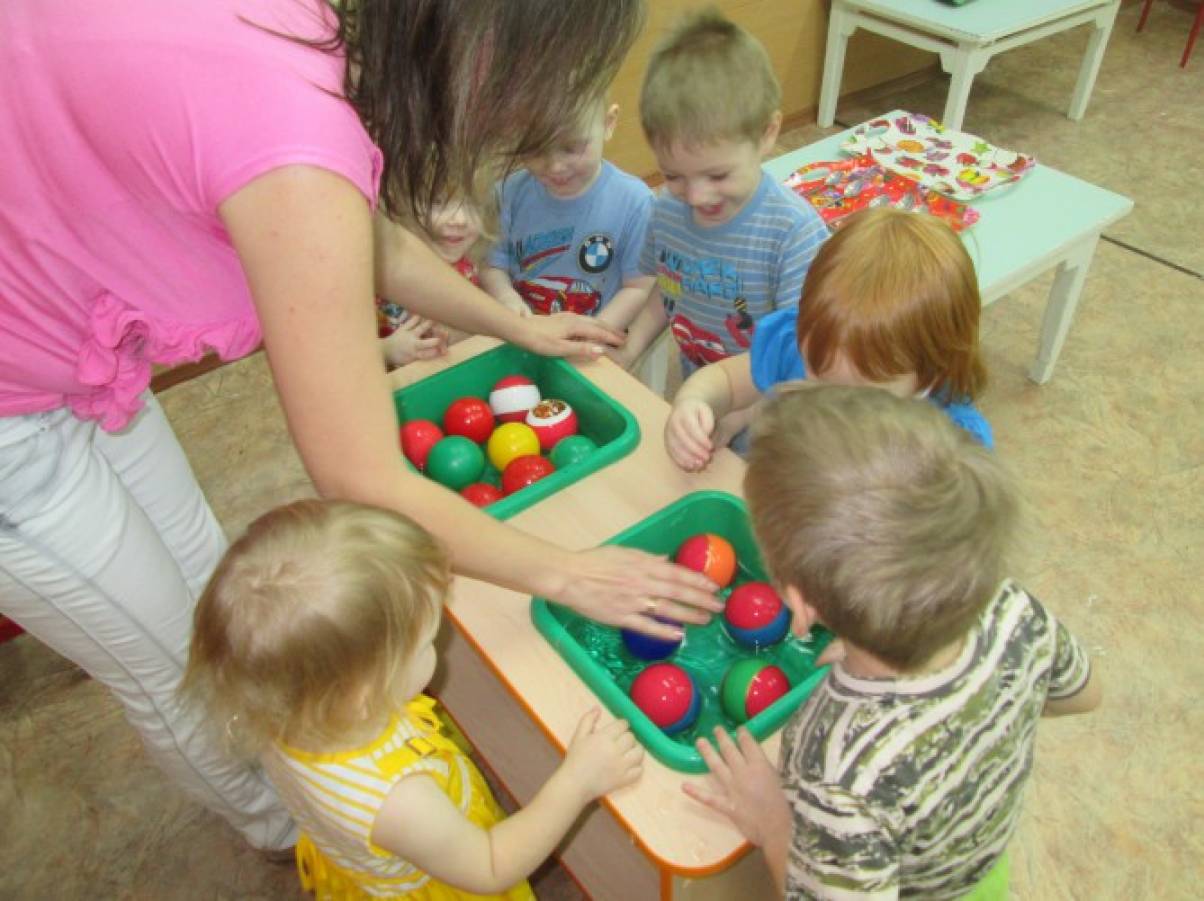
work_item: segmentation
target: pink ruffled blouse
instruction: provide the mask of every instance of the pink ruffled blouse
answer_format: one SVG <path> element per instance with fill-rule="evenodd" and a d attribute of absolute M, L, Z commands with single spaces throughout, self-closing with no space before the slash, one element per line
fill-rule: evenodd
<path fill-rule="evenodd" d="M 197 359 L 210 348 L 228 360 L 250 353 L 261 340 L 259 324 L 240 262 L 217 213 L 219 204 L 259 175 L 286 164 L 309 164 L 342 174 L 375 205 L 382 156 L 341 94 L 344 60 L 268 31 L 314 39 L 331 34 L 332 16 L 321 0 L 119 0 L 5 0 L 0 5 L 0 238 L 0 417 L 68 407 L 77 415 L 118 431 L 137 411 L 154 363 L 171 364 Z"/>

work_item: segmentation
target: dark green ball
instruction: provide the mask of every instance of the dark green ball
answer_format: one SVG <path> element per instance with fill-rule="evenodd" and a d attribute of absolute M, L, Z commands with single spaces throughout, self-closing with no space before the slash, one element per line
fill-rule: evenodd
<path fill-rule="evenodd" d="M 445 486 L 457 491 L 478 480 L 483 471 L 485 462 L 483 453 L 479 446 L 464 436 L 449 436 L 438 441 L 432 448 L 426 461 L 426 471 L 429 476 Z"/>
<path fill-rule="evenodd" d="M 596 443 L 586 436 L 578 434 L 565 437 L 555 444 L 550 454 L 550 460 L 559 470 L 578 462 L 591 455 L 597 448 Z"/>

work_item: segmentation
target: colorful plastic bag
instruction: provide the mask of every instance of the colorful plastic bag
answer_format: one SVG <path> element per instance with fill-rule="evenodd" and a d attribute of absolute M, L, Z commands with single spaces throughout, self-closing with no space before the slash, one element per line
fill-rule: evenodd
<path fill-rule="evenodd" d="M 925 187 L 914 179 L 891 171 L 882 166 L 868 153 L 850 159 L 812 163 L 802 167 L 787 177 L 783 184 L 810 202 L 831 229 L 836 229 L 848 215 L 864 208 L 886 206 L 933 215 L 947 222 L 958 233 L 978 220 L 979 212 Z"/>
<path fill-rule="evenodd" d="M 947 129 L 931 117 L 902 111 L 895 111 L 856 127 L 851 136 L 842 143 L 841 150 L 851 155 L 871 154 L 875 160 L 891 171 L 915 179 L 928 188 L 957 200 L 972 200 L 991 190 L 1017 181 L 1036 165 L 1035 157 L 997 147 L 973 135 Z"/>

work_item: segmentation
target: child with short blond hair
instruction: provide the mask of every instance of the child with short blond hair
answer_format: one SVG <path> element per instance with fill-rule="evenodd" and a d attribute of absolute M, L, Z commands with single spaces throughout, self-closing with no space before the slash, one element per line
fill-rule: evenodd
<path fill-rule="evenodd" d="M 690 377 L 678 393 L 665 432 L 666 448 L 677 466 L 690 471 L 704 468 L 724 441 L 722 419 L 736 411 L 746 411 L 782 383 L 802 379 L 829 383 L 878 386 L 897 394 L 925 396 L 985 447 L 994 447 L 990 425 L 973 403 L 987 384 L 979 346 L 980 297 L 973 264 L 960 240 L 945 223 L 926 215 L 882 208 L 857 212 L 821 248 L 806 277 L 799 306 L 769 315 L 760 325 L 748 353 L 733 356 Z"/>
<path fill-rule="evenodd" d="M 780 89 L 765 49 L 752 35 L 713 9 L 686 15 L 653 52 L 641 91 L 641 122 L 665 180 L 665 189 L 655 202 L 641 261 L 641 271 L 656 278 L 656 292 L 631 328 L 627 344 L 611 355 L 628 366 L 669 326 L 681 352 L 684 374 L 748 349 L 761 319 L 776 310 L 797 305 L 805 274 L 828 230 L 811 206 L 775 181 L 760 167 L 775 145 L 781 124 Z"/>
<path fill-rule="evenodd" d="M 527 900 L 534 897 L 524 880 L 548 856 L 590 801 L 639 777 L 642 754 L 622 720 L 599 725 L 597 709 L 583 716 L 561 765 L 527 807 L 506 820 L 473 762 L 441 730 L 432 699 L 422 694 L 437 662 L 434 642 L 451 579 L 447 555 L 430 535 L 402 514 L 348 502 L 308 500 L 281 507 L 257 519 L 229 550 L 199 601 L 183 692 L 206 708 L 244 752 L 257 754 L 303 833 L 295 854 L 302 885 L 323 900 L 399 897 L 428 901 L 485 896 Z"/>
<path fill-rule="evenodd" d="M 552 149 L 528 160 L 524 169 L 507 177 L 499 186 L 500 234 L 482 274 L 482 286 L 504 305 L 522 315 L 570 312 L 592 316 L 623 330 L 645 305 L 653 278 L 640 272 L 639 262 L 653 196 L 646 183 L 603 159 L 604 146 L 617 124 L 619 108 L 601 96 L 584 106 L 579 122 L 568 125 Z"/>
<path fill-rule="evenodd" d="M 1008 843 L 1013 835 L 1033 758 L 1036 726 L 1040 716 L 1087 712 L 1099 705 L 1101 691 L 1082 645 L 1034 598 L 1005 575 L 1019 515 L 1015 489 L 1001 462 L 929 403 L 862 387 L 827 385 L 790 390 L 767 404 L 756 424 L 744 486 L 755 534 L 772 578 L 792 612 L 794 634 L 805 635 L 818 622 L 837 634 L 835 665 L 784 729 L 778 773 L 746 729 L 733 740 L 717 728 L 718 753 L 705 739 L 697 743 L 715 779 L 715 790 L 687 784 L 686 793 L 727 815 L 764 852 L 779 889 L 789 898 L 1006 898 Z"/>

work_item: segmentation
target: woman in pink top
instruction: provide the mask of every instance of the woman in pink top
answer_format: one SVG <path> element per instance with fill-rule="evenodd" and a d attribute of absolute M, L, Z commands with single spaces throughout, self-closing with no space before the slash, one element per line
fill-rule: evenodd
<path fill-rule="evenodd" d="M 408 512 L 450 547 L 457 571 L 559 601 L 597 619 L 658 633 L 668 628 L 643 615 L 649 607 L 677 620 L 698 621 L 715 604 L 703 579 L 652 557 L 617 548 L 573 553 L 510 529 L 401 465 L 389 388 L 375 342 L 374 293 L 466 332 L 491 334 L 545 354 L 594 356 L 622 339 L 595 322 L 571 316 L 518 318 L 488 299 L 389 216 L 419 221 L 434 197 L 545 148 L 586 99 L 608 82 L 640 27 L 640 0 L 496 0 L 361 0 L 329 6 L 322 0 L 126 0 L 8 0 L 0 5 L 0 305 L 0 610 L 112 688 L 159 764 L 261 848 L 284 847 L 293 841 L 292 824 L 262 774 L 235 764 L 174 696 L 188 645 L 192 605 L 226 544 L 166 420 L 147 389 L 152 365 L 194 360 L 209 348 L 232 360 L 264 343 L 293 438 L 319 492 Z"/>

